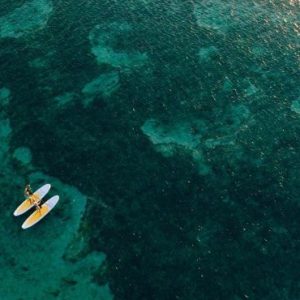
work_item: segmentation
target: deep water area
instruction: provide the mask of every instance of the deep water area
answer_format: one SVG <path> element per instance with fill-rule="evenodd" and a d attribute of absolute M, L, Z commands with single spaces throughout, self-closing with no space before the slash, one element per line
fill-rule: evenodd
<path fill-rule="evenodd" d="M 2 190 L 0 228 L 0 300 L 60 299 L 65 300 L 294 300 L 300 299 L 300 8 L 299 0 L 63 0 L 0 0 L 0 185 Z M 35 190 L 47 181 L 53 185 L 52 192 L 60 194 L 60 202 L 50 215 L 34 227 L 25 231 L 21 230 L 22 218 L 14 218 L 12 213 L 22 200 L 24 185 L 29 182 Z"/>

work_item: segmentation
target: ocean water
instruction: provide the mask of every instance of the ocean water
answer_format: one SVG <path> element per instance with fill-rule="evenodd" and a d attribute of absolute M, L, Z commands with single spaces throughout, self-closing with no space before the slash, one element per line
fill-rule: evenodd
<path fill-rule="evenodd" d="M 40 299 L 85 300 L 225 300 L 300 300 L 300 62 L 300 0 L 134 0 L 0 0 L 0 185 L 2 189 L 0 227 L 0 300 L 35 300 Z M 24 231 L 20 227 L 26 217 L 13 217 L 12 213 L 22 200 L 24 187 L 27 182 L 35 189 L 47 182 L 53 185 L 48 197 L 59 193 L 60 201 L 51 214 L 34 227 Z"/>

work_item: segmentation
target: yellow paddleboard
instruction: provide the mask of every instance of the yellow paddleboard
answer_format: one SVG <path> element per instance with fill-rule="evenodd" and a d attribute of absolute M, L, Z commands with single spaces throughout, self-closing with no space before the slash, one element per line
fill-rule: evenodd
<path fill-rule="evenodd" d="M 59 196 L 57 195 L 55 196 L 54 196 L 44 203 L 39 210 L 37 210 L 30 215 L 25 221 L 22 225 L 22 229 L 26 229 L 34 225 L 42 219 L 52 210 L 59 200 Z"/>
<path fill-rule="evenodd" d="M 45 184 L 36 191 L 35 191 L 31 197 L 22 202 L 14 212 L 14 216 L 18 216 L 26 212 L 35 205 L 33 202 L 31 199 L 40 200 L 48 193 L 51 187 L 51 185 L 49 184 Z"/>

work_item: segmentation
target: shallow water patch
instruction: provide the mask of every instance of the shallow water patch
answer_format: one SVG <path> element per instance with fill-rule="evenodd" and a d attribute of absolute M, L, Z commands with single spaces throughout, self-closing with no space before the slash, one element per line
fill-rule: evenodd
<path fill-rule="evenodd" d="M 118 67 L 122 69 L 129 69 L 143 66 L 147 62 L 148 58 L 147 53 L 142 53 L 138 51 L 133 51 L 129 52 L 120 49 L 118 45 L 119 40 L 125 40 L 125 44 L 130 44 L 129 35 L 132 30 L 132 28 L 129 23 L 125 22 L 115 22 L 109 23 L 95 26 L 95 28 L 90 32 L 89 37 L 90 42 L 92 47 L 91 51 L 95 56 L 97 60 L 98 64 L 108 64 L 114 67 Z"/>
<path fill-rule="evenodd" d="M 85 96 L 84 103 L 86 105 L 93 101 L 98 95 L 104 98 L 106 98 L 112 95 L 119 87 L 119 76 L 118 72 L 108 72 L 110 73 L 106 73 L 102 74 L 90 82 L 86 84 L 82 90 L 83 95 Z"/>
<path fill-rule="evenodd" d="M 49 18 L 52 12 L 53 6 L 51 0 L 32 0 L 24 3 L 21 7 L 17 8 L 13 11 L 5 16 L 0 18 L 0 38 L 19 38 L 23 36 L 36 30 L 43 29 L 46 25 Z"/>

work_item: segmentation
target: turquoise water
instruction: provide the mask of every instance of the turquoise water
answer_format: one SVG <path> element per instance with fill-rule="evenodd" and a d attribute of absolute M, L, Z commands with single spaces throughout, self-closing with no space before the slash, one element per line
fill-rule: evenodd
<path fill-rule="evenodd" d="M 300 80 L 299 23 L 300 3 L 296 0 L 269 1 L 215 0 L 171 1 L 139 0 L 133 1 L 77 0 L 0 0 L 0 181 L 2 189 L 2 211 L 0 221 L 0 300 L 45 299 L 156 300 L 233 299 L 295 300 L 300 298 L 299 274 L 300 164 Z M 33 228 L 23 231 L 20 226 L 26 217 L 13 218 L 12 213 L 23 199 L 23 188 L 29 181 L 34 189 L 47 182 L 53 184 L 49 196 L 59 193 L 60 202 L 50 215 Z"/>

